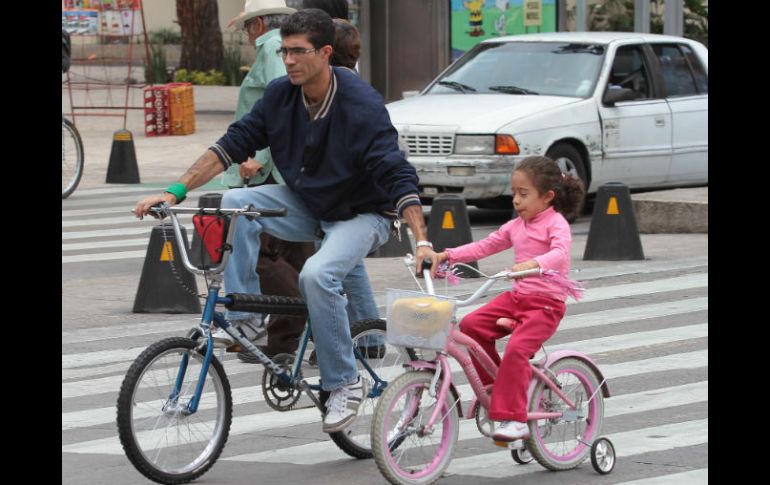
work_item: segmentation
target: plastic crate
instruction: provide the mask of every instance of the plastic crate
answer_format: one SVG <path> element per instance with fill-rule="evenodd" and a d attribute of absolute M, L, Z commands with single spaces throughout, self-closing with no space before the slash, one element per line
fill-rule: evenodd
<path fill-rule="evenodd" d="M 168 83 L 170 120 L 170 131 L 172 135 L 185 135 L 195 133 L 195 113 L 193 91 L 192 83 Z"/>
<path fill-rule="evenodd" d="M 169 105 L 169 88 L 165 85 L 155 85 L 144 88 L 144 95 L 145 131 L 145 136 L 161 136 L 170 134 Z"/>
<path fill-rule="evenodd" d="M 387 341 L 393 345 L 406 347 L 439 350 L 443 350 L 446 344 L 451 323 L 455 314 L 455 301 L 449 298 L 431 295 L 413 291 L 387 289 Z"/>

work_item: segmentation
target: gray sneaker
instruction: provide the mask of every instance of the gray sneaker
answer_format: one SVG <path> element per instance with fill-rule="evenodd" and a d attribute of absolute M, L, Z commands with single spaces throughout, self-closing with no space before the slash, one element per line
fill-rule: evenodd
<path fill-rule="evenodd" d="M 244 337 L 256 345 L 267 345 L 267 328 L 263 320 L 260 315 L 255 314 L 251 317 L 243 319 L 235 320 L 230 321 L 231 325 Z M 223 329 L 219 328 L 212 335 L 215 347 L 230 347 L 237 344 L 237 341 Z"/>
<path fill-rule="evenodd" d="M 330 433 L 341 431 L 352 423 L 356 418 L 361 402 L 367 397 L 369 390 L 368 382 L 359 376 L 358 381 L 354 384 L 342 387 L 332 391 L 326 403 L 327 412 L 324 417 L 323 424 L 323 432 Z"/>

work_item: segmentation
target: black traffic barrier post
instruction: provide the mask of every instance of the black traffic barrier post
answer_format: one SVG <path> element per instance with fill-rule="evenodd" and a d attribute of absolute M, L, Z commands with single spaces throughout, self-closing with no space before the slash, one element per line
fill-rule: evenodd
<path fill-rule="evenodd" d="M 472 242 L 471 228 L 465 200 L 461 196 L 453 194 L 444 194 L 433 199 L 428 225 L 428 239 L 433 243 L 434 251 L 439 252 L 445 249 L 460 246 Z M 474 271 L 461 267 L 457 269 L 457 275 L 466 278 L 476 278 L 480 275 Z M 466 264 L 478 269 L 478 264 L 474 261 Z"/>
<path fill-rule="evenodd" d="M 590 224 L 589 232 L 582 260 L 645 260 L 641 241 L 628 186 L 618 182 L 610 182 L 599 187 Z"/>
<path fill-rule="evenodd" d="M 201 310 L 195 277 L 184 267 L 172 223 L 163 223 L 152 228 L 151 235 L 133 308 L 133 313 L 200 313 Z M 181 226 L 182 242 L 187 249 L 187 238 L 185 228 Z"/>
<path fill-rule="evenodd" d="M 190 260 L 192 264 L 199 268 L 207 267 L 209 268 L 213 266 L 211 259 L 208 252 L 203 244 L 200 236 L 196 230 L 193 230 L 193 235 L 190 253 Z M 207 193 L 200 196 L 198 206 L 200 208 L 220 208 L 221 205 L 222 193 Z"/>
<path fill-rule="evenodd" d="M 385 257 L 395 257 L 404 256 L 409 253 L 414 254 L 414 249 L 413 247 L 406 229 L 406 224 L 402 223 L 399 229 L 400 235 L 400 239 L 391 231 L 387 242 L 366 256 L 369 257 L 376 258 Z"/>
<path fill-rule="evenodd" d="M 106 183 L 140 183 L 140 179 L 132 133 L 128 130 L 119 130 L 114 133 L 106 179 Z"/>

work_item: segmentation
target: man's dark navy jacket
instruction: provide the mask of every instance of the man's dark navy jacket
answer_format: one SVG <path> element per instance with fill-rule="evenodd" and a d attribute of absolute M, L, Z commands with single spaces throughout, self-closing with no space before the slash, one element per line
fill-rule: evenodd
<path fill-rule="evenodd" d="M 367 83 L 346 69 L 333 68 L 331 88 L 314 121 L 310 121 L 300 86 L 292 85 L 287 76 L 275 79 L 267 87 L 264 95 L 244 117 L 230 125 L 226 134 L 211 148 L 226 167 L 245 161 L 255 150 L 270 147 L 275 164 L 289 187 L 303 200 L 311 213 L 320 220 L 333 221 L 349 219 L 360 213 L 375 212 L 395 216 L 394 209 L 400 214 L 408 205 L 419 205 L 416 170 L 406 160 L 398 145 L 398 134 L 391 122 L 381 96 Z"/>

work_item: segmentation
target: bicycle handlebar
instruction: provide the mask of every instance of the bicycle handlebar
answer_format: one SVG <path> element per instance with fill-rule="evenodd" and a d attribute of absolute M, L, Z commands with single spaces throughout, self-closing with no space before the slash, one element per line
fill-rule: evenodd
<path fill-rule="evenodd" d="M 233 208 L 229 209 L 225 208 L 199 208 L 175 206 L 169 206 L 163 207 L 162 203 L 161 205 L 150 208 L 151 211 L 161 215 L 167 215 L 168 213 L 181 214 L 194 214 L 201 213 L 206 214 L 229 215 L 240 215 L 250 217 L 283 217 L 287 215 L 287 208 L 269 208 L 259 209 L 251 207 L 249 208 Z"/>
<path fill-rule="evenodd" d="M 250 220 L 259 217 L 282 217 L 287 215 L 287 208 L 277 208 L 259 209 L 252 206 L 241 208 L 199 208 L 175 206 L 163 202 L 150 208 L 151 215 L 161 219 L 170 215 L 176 240 L 183 240 L 181 233 L 181 226 L 176 214 L 197 214 L 230 215 L 234 216 L 230 224 L 225 240 L 226 244 L 230 245 L 239 216 L 244 216 Z M 217 275 L 223 272 L 229 258 L 230 251 L 225 251 L 219 264 L 215 267 L 207 270 L 199 269 L 190 262 L 185 245 L 179 245 L 183 265 L 189 271 L 195 274 L 206 274 Z"/>

